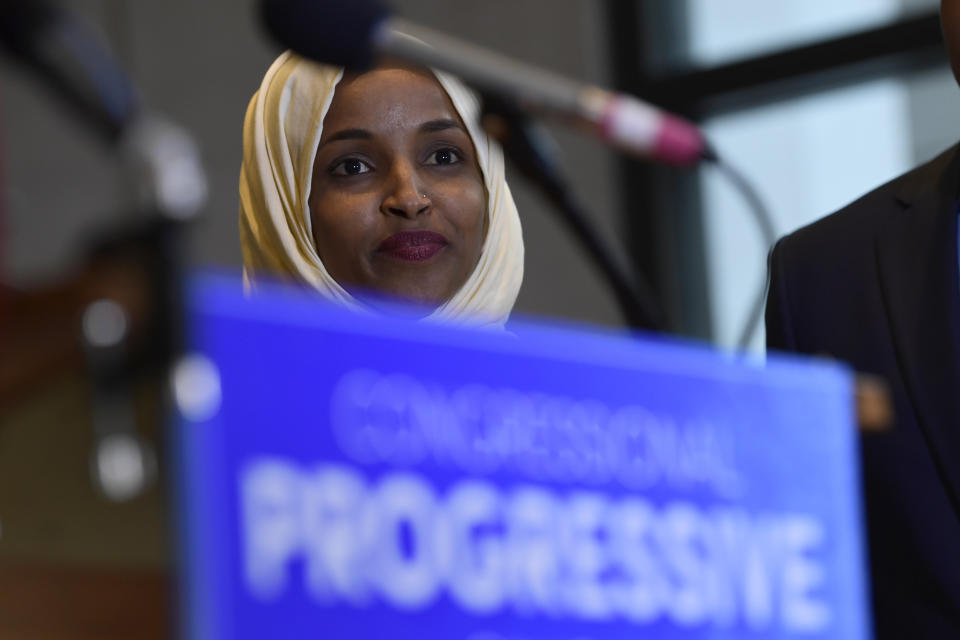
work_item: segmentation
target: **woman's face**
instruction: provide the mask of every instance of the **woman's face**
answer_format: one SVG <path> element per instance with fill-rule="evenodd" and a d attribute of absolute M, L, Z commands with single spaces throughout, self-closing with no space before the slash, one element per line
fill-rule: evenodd
<path fill-rule="evenodd" d="M 478 261 L 485 233 L 486 193 L 472 142 L 453 104 L 432 74 L 404 68 L 380 68 L 358 76 L 345 76 L 338 86 L 326 117 L 314 164 L 309 202 L 315 246 L 330 275 L 353 294 L 363 296 L 364 291 L 375 291 L 433 306 L 448 300 L 468 278 Z"/>

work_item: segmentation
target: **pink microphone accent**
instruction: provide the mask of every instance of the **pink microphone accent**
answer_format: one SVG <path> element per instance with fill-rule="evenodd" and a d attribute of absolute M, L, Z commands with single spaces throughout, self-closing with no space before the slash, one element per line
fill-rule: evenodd
<path fill-rule="evenodd" d="M 695 164 L 701 160 L 705 147 L 704 139 L 697 127 L 684 119 L 668 114 L 664 114 L 655 140 L 654 151 L 655 157 L 671 164 L 686 166 Z"/>
<path fill-rule="evenodd" d="M 609 98 L 604 103 L 598 123 L 598 132 L 601 138 L 629 153 L 648 157 L 658 161 L 681 166 L 690 166 L 701 160 L 706 145 L 703 136 L 694 124 L 635 99 L 621 94 L 609 94 Z"/>

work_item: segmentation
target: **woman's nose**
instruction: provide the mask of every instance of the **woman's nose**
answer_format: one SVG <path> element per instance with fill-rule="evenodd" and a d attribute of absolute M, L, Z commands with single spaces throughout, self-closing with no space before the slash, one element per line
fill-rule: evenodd
<path fill-rule="evenodd" d="M 389 185 L 380 209 L 385 213 L 412 218 L 424 213 L 430 208 L 431 204 L 429 197 L 417 178 L 415 168 L 405 161 L 395 163 L 391 170 Z"/>

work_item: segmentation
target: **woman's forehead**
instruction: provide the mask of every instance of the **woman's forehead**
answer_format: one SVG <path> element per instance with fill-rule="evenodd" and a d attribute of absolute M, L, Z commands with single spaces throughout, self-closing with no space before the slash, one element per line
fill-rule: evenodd
<path fill-rule="evenodd" d="M 340 84 L 350 83 L 364 77 L 383 75 L 383 72 L 397 72 L 401 74 L 408 74 L 414 76 L 419 76 L 425 79 L 436 81 L 436 77 L 430 69 L 420 66 L 407 64 L 400 62 L 389 62 L 377 66 L 371 69 L 363 71 L 349 70 L 344 70 Z"/>
<path fill-rule="evenodd" d="M 462 119 L 443 87 L 430 71 L 411 67 L 390 66 L 376 69 L 364 73 L 346 75 L 336 87 L 334 96 L 324 120 L 325 135 L 330 128 L 353 127 L 376 129 L 386 127 L 403 127 L 418 126 L 423 122 L 441 119 L 452 119 L 463 125 Z"/>

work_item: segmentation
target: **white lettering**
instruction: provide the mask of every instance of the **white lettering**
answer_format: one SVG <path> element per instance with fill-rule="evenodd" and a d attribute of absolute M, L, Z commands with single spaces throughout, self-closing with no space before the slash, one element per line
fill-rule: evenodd
<path fill-rule="evenodd" d="M 383 374 L 362 368 L 345 374 L 335 386 L 330 401 L 332 431 L 341 450 L 357 463 L 412 467 L 427 460 L 471 474 L 484 474 L 509 469 L 533 481 L 581 482 L 596 485 L 615 482 L 628 489 L 647 489 L 661 483 L 685 490 L 707 487 L 725 499 L 743 493 L 742 481 L 735 465 L 732 435 L 706 419 L 679 420 L 636 406 L 612 408 L 599 401 L 489 387 L 475 383 L 451 390 L 402 374 Z"/>
<path fill-rule="evenodd" d="M 306 560 L 306 579 L 308 587 L 318 601 L 332 600 L 341 597 L 355 604 L 364 604 L 369 597 L 367 586 L 361 578 L 369 542 L 360 538 L 363 532 L 361 514 L 356 507 L 365 496 L 366 489 L 361 479 L 347 467 L 329 465 L 305 477 L 301 484 L 300 525 L 302 529 Z"/>
<path fill-rule="evenodd" d="M 782 586 L 781 590 L 784 625 L 792 631 L 807 633 L 820 632 L 828 627 L 830 620 L 830 612 L 825 603 L 812 596 L 811 591 L 823 585 L 825 578 L 822 566 L 812 556 L 823 541 L 824 535 L 822 524 L 810 517 L 795 516 L 784 520 L 782 528 L 785 551 L 784 566 L 781 576 Z"/>
<path fill-rule="evenodd" d="M 243 475 L 241 486 L 242 513 L 246 544 L 245 569 L 247 583 L 258 596 L 268 598 L 276 596 L 285 588 L 287 580 L 287 564 L 291 558 L 302 547 L 300 512 L 299 514 L 301 475 L 296 468 L 283 461 L 275 460 L 262 460 L 248 468 Z"/>
<path fill-rule="evenodd" d="M 451 593 L 465 609 L 478 613 L 484 613 L 496 610 L 503 604 L 505 594 L 503 577 L 505 554 L 502 532 L 502 514 L 499 494 L 489 485 L 481 482 L 469 481 L 456 485 L 448 495 L 443 515 L 447 520 L 440 529 L 448 536 L 439 552 L 448 560 L 444 563 L 449 572 Z"/>
<path fill-rule="evenodd" d="M 309 470 L 278 459 L 263 459 L 246 466 L 240 479 L 245 576 L 252 596 L 272 600 L 290 588 L 302 588 L 318 604 L 346 603 L 360 608 L 379 598 L 397 609 L 420 611 L 430 606 L 442 595 L 473 615 L 493 614 L 504 610 L 584 621 L 623 619 L 640 625 L 666 621 L 678 627 L 727 629 L 736 624 L 754 632 L 819 633 L 828 629 L 834 617 L 823 592 L 828 580 L 823 562 L 824 528 L 820 520 L 801 514 L 751 514 L 736 506 L 709 510 L 679 500 L 660 507 L 639 496 L 618 498 L 582 489 L 566 494 L 531 485 L 502 489 L 479 479 L 460 480 L 441 493 L 414 473 L 394 473 L 366 482 L 358 471 L 342 465 L 324 463 Z"/>
<path fill-rule="evenodd" d="M 433 598 L 438 587 L 438 573 L 433 552 L 435 544 L 435 506 L 433 492 L 419 477 L 411 474 L 395 474 L 383 478 L 366 510 L 366 531 L 362 537 L 374 540 L 374 546 L 371 550 L 374 554 L 376 571 L 382 576 L 377 585 L 390 602 L 399 608 L 416 609 L 428 604 Z"/>

